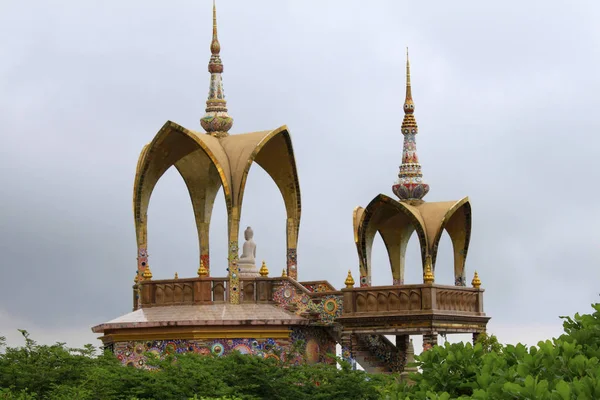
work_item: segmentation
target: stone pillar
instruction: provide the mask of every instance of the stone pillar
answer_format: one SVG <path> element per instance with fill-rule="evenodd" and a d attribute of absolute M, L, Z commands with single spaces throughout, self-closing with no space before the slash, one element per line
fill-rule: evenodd
<path fill-rule="evenodd" d="M 341 346 L 342 354 L 342 358 L 346 361 L 352 364 L 354 368 L 356 363 L 354 356 L 352 340 L 352 335 L 347 333 L 342 333 L 340 342 Z"/>
<path fill-rule="evenodd" d="M 437 346 L 438 336 L 437 332 L 432 331 L 423 335 L 423 351 L 426 351 L 430 349 L 434 346 Z"/>
<path fill-rule="evenodd" d="M 410 339 L 409 335 L 396 335 L 396 345 L 398 358 L 399 372 L 403 371 L 406 365 L 407 358 L 407 352 L 409 345 Z"/>

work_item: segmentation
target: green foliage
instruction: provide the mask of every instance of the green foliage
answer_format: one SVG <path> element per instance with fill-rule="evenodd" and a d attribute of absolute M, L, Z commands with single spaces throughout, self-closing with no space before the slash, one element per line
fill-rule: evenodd
<path fill-rule="evenodd" d="M 272 359 L 266 359 L 236 353 L 223 357 L 208 357 L 190 353 L 158 359 L 150 354 L 148 364 L 155 366 L 156 370 L 149 371 L 123 366 L 109 351 L 95 358 L 91 345 L 81 349 L 68 349 L 62 342 L 51 346 L 39 345 L 24 330 L 25 346 L 18 348 L 7 347 L 4 354 L 0 354 L 0 399 L 46 399 L 61 400 L 72 399 L 87 400 L 98 399 L 107 400 L 112 399 L 135 400 L 148 399 L 243 400 L 266 399 L 378 399 L 377 387 L 389 383 L 387 377 L 372 377 L 361 371 L 353 371 L 350 365 L 340 360 L 341 368 L 331 365 L 287 365 Z M 298 352 L 300 347 L 290 349 L 290 353 Z"/>
<path fill-rule="evenodd" d="M 109 400 L 176 399 L 204 400 L 307 399 L 344 399 L 431 400 L 466 399 L 493 400 L 497 399 L 586 400 L 600 399 L 600 304 L 595 304 L 593 313 L 563 318 L 564 334 L 557 339 L 541 341 L 535 346 L 501 345 L 494 336 L 480 335 L 475 343 L 445 343 L 419 355 L 415 364 L 422 371 L 410 375 L 413 385 L 393 377 L 353 371 L 349 364 L 338 359 L 339 367 L 331 365 L 289 365 L 277 361 L 235 353 L 225 357 L 213 357 L 185 354 L 159 359 L 150 355 L 148 363 L 156 367 L 153 371 L 124 367 L 110 352 L 95 356 L 93 346 L 87 346 L 82 349 L 68 349 L 62 342 L 49 346 L 39 345 L 23 330 L 25 345 L 18 348 L 6 347 L 4 338 L 0 337 L 0 346 L 4 351 L 0 355 L 0 399 L 40 400 L 51 399 Z M 292 357 L 300 351 L 300 344 L 287 355 Z"/>
<path fill-rule="evenodd" d="M 402 383 L 396 383 L 381 390 L 382 397 L 388 399 L 407 399 L 468 398 L 484 400 L 493 399 L 538 399 L 542 400 L 593 399 L 600 399 L 600 304 L 594 304 L 594 314 L 588 315 L 575 314 L 574 318 L 563 317 L 565 333 L 557 339 L 541 341 L 535 346 L 528 348 L 522 344 L 501 346 L 494 336 L 480 336 L 474 346 L 469 343 L 458 343 L 435 347 L 417 357 L 417 366 L 421 368 L 421 373 L 412 374 L 413 386 Z"/>

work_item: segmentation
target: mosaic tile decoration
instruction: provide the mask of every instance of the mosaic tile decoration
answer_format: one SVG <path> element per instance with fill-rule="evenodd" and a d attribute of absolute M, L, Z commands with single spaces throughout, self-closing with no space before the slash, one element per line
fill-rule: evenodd
<path fill-rule="evenodd" d="M 330 290 L 326 285 L 322 284 L 303 284 L 304 287 L 309 291 L 313 293 L 317 293 L 330 291 Z"/>
<path fill-rule="evenodd" d="M 289 347 L 289 340 L 259 339 L 217 339 L 215 340 L 165 340 L 143 341 L 118 342 L 109 347 L 123 365 L 147 369 L 153 369 L 154 367 L 147 365 L 147 361 L 146 352 L 152 353 L 161 358 L 171 354 L 178 354 L 192 352 L 203 355 L 221 356 L 237 351 L 243 354 L 250 354 L 267 358 L 274 358 L 279 360 L 284 350 Z"/>
<path fill-rule="evenodd" d="M 296 287 L 290 283 L 286 281 L 273 292 L 273 301 L 280 307 L 287 309 L 292 305 L 296 305 L 295 313 L 299 315 L 306 312 L 315 312 L 319 314 L 320 322 L 326 325 L 331 325 L 335 323 L 335 319 L 341 316 L 343 311 L 343 300 L 341 295 L 327 295 L 317 299 L 313 300 L 306 294 L 298 291 Z"/>
<path fill-rule="evenodd" d="M 230 354 L 235 351 L 245 354 L 285 361 L 295 364 L 325 362 L 329 363 L 335 360 L 331 355 L 335 355 L 336 344 L 323 329 L 308 327 L 294 328 L 291 333 L 291 339 L 254 339 L 250 338 L 236 339 L 186 340 L 162 340 L 118 342 L 110 345 L 105 348 L 112 351 L 123 365 L 146 369 L 156 368 L 147 364 L 147 352 L 152 353 L 161 358 L 171 354 L 174 355 L 191 352 L 203 355 L 210 355 L 218 357 Z M 290 344 L 301 339 L 304 343 L 300 349 L 301 353 L 290 360 L 286 360 L 286 353 L 290 352 Z"/>
<path fill-rule="evenodd" d="M 235 304 L 239 304 L 241 300 L 240 294 L 239 273 L 239 268 L 237 267 L 238 253 L 238 241 L 230 241 L 229 248 L 229 265 L 228 269 L 229 273 L 229 295 L 230 303 Z"/>
<path fill-rule="evenodd" d="M 208 272 L 208 276 L 210 276 L 210 259 L 209 254 L 201 254 L 200 258 L 205 267 Z"/>
<path fill-rule="evenodd" d="M 386 340 L 380 335 L 360 335 L 359 340 L 368 347 L 370 353 L 386 364 L 393 371 L 401 371 L 403 367 L 399 358 L 397 348 Z"/>
<path fill-rule="evenodd" d="M 295 248 L 288 248 L 287 253 L 287 270 L 288 276 L 294 279 L 297 279 L 297 252 Z"/>

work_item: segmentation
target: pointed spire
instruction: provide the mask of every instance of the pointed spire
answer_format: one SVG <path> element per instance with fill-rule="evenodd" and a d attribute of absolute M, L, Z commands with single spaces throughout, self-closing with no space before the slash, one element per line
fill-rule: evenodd
<path fill-rule="evenodd" d="M 267 268 L 266 263 L 263 259 L 262 265 L 259 271 L 259 274 L 263 277 L 267 277 L 269 273 L 268 266 Z"/>
<path fill-rule="evenodd" d="M 402 156 L 402 163 L 396 184 L 392 187 L 394 193 L 402 201 L 408 200 L 417 201 L 422 201 L 422 198 L 429 192 L 429 185 L 424 183 L 421 168 L 416 150 L 416 135 L 418 132 L 418 128 L 414 114 L 415 107 L 412 96 L 412 91 L 410 75 L 410 65 L 407 47 L 406 76 L 406 93 L 404 105 L 404 111 L 405 115 L 402 124 L 401 129 L 404 136 L 404 140 Z"/>
<path fill-rule="evenodd" d="M 423 276 L 423 282 L 426 284 L 433 284 L 435 279 L 433 274 L 432 267 L 431 256 L 427 254 L 426 258 L 424 275 Z"/>
<path fill-rule="evenodd" d="M 234 120 L 228 115 L 222 80 L 223 65 L 220 56 L 220 44 L 218 40 L 216 12 L 216 5 L 214 0 L 213 1 L 213 34 L 210 48 L 211 50 L 211 55 L 207 70 L 211 73 L 209 93 L 206 103 L 206 113 L 200 120 L 202 126 L 208 134 L 217 137 L 224 137 L 229 135 L 228 132 L 231 128 Z"/>
<path fill-rule="evenodd" d="M 345 281 L 346 288 L 351 288 L 354 286 L 355 282 L 352 276 L 351 271 L 352 270 L 348 270 L 348 274 Z"/>
<path fill-rule="evenodd" d="M 477 272 L 478 271 L 475 271 L 474 276 L 472 282 L 471 282 L 473 287 L 477 289 L 480 288 L 481 284 L 481 281 Z"/>
<path fill-rule="evenodd" d="M 200 265 L 197 271 L 197 273 L 199 277 L 204 277 L 208 276 L 208 271 L 205 266 L 203 260 L 201 260 L 200 263 Z"/>

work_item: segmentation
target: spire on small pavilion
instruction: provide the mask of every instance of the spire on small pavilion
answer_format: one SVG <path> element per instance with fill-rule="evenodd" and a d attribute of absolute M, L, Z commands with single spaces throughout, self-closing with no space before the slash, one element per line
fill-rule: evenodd
<path fill-rule="evenodd" d="M 423 181 L 423 176 L 417 153 L 416 144 L 416 135 L 418 132 L 418 128 L 414 114 L 415 107 L 412 96 L 412 92 L 410 76 L 410 66 L 407 47 L 406 76 L 406 93 L 404 105 L 404 117 L 401 128 L 404 139 L 402 157 L 402 164 L 398 175 L 398 179 L 392 188 L 394 193 L 401 201 L 408 200 L 415 200 L 420 201 L 429 192 L 429 185 Z"/>
<path fill-rule="evenodd" d="M 217 28 L 216 9 L 215 1 L 213 0 L 213 34 L 210 47 L 211 51 L 211 55 L 208 67 L 210 74 L 210 85 L 208 97 L 206 104 L 206 113 L 199 121 L 208 134 L 217 137 L 224 137 L 229 135 L 228 131 L 232 128 L 233 120 L 228 114 L 227 106 L 224 93 L 222 79 L 223 65 L 220 56 L 220 44 L 218 40 Z"/>

